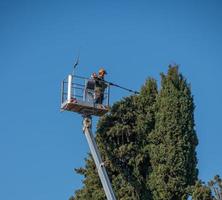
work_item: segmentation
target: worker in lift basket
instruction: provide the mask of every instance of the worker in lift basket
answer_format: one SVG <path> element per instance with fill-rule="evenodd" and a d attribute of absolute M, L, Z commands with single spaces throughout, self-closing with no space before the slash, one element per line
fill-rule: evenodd
<path fill-rule="evenodd" d="M 94 88 L 95 94 L 95 103 L 98 104 L 102 104 L 103 102 L 104 96 L 104 92 L 107 86 L 107 85 L 104 80 L 104 76 L 108 73 L 104 70 L 106 69 L 101 68 L 99 71 L 99 73 L 97 77 L 94 77 L 95 83 L 95 90 Z"/>

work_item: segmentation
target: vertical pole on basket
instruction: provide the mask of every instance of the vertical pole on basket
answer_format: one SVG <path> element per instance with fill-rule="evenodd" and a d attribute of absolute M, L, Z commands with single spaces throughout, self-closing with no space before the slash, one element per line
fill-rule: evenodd
<path fill-rule="evenodd" d="M 61 98 L 60 102 L 61 100 L 60 105 L 62 105 L 64 101 L 64 79 L 61 83 Z"/>
<path fill-rule="evenodd" d="M 67 97 L 67 101 L 70 102 L 71 102 L 72 92 L 72 75 L 68 75 L 68 84 Z"/>

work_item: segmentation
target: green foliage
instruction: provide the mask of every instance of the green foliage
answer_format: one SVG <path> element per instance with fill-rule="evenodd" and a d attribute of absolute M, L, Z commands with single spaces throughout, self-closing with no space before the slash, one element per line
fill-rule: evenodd
<path fill-rule="evenodd" d="M 85 178 L 83 182 L 84 186 L 82 189 L 76 191 L 75 200 L 83 199 L 86 200 L 96 199 L 101 200 L 106 200 L 104 192 L 103 192 L 101 183 L 97 173 L 96 167 L 93 160 L 91 155 L 89 155 L 89 157 L 84 161 L 86 161 L 86 165 L 85 168 L 82 168 L 76 169 L 76 172 L 84 176 Z"/>
<path fill-rule="evenodd" d="M 154 127 L 154 113 L 153 109 L 157 93 L 157 88 L 156 81 L 150 78 L 143 87 L 139 96 L 131 96 L 126 98 L 121 101 L 114 104 L 109 114 L 101 118 L 98 124 L 96 136 L 97 144 L 101 154 L 116 195 L 118 199 L 126 200 L 149 199 L 150 193 L 146 183 L 149 171 L 150 164 L 149 163 L 149 155 L 147 152 L 146 146 L 148 137 L 147 136 Z M 77 172 L 85 176 L 84 182 L 84 187 L 76 192 L 75 198 L 79 200 L 82 199 L 86 200 L 89 199 L 106 199 L 96 171 L 95 166 L 91 159 L 86 159 L 86 167 L 78 169 Z"/>
<path fill-rule="evenodd" d="M 204 182 L 198 181 L 197 181 L 195 185 L 192 189 L 193 190 L 192 193 L 192 200 L 214 200 L 212 196 L 212 194 L 210 188 L 203 183 Z"/>
<path fill-rule="evenodd" d="M 186 188 L 190 185 L 194 184 L 197 178 L 197 171 L 196 166 L 197 162 L 195 149 L 198 143 L 194 127 L 194 115 L 193 117 L 194 107 L 193 100 L 189 86 L 183 76 L 178 73 L 178 67 L 170 67 L 167 75 L 162 75 L 161 89 L 157 98 L 156 107 L 155 129 L 152 132 L 149 137 L 149 150 L 152 169 L 148 182 L 150 186 L 154 200 L 166 200 L 181 199 L 185 192 Z"/>
<path fill-rule="evenodd" d="M 110 113 L 101 118 L 97 127 L 96 140 L 117 198 L 121 200 L 180 200 L 187 195 L 186 190 L 190 185 L 194 185 L 197 178 L 197 171 L 196 166 L 197 162 L 195 149 L 198 142 L 194 128 L 194 118 L 193 114 L 194 110 L 193 98 L 191 94 L 190 88 L 183 76 L 179 74 L 177 67 L 170 67 L 167 75 L 161 75 L 162 80 L 160 93 L 158 93 L 156 80 L 148 79 L 141 89 L 139 96 L 130 96 L 114 104 Z M 75 170 L 80 174 L 84 176 L 83 184 L 83 188 L 75 192 L 75 200 L 106 200 L 92 157 L 90 155 L 86 160 L 86 167 Z"/>
<path fill-rule="evenodd" d="M 215 197 L 213 198 L 216 200 L 222 200 L 222 180 L 219 175 L 216 175 L 213 180 L 211 180 L 208 184 L 208 185 L 211 189 L 213 194 L 214 194 Z"/>

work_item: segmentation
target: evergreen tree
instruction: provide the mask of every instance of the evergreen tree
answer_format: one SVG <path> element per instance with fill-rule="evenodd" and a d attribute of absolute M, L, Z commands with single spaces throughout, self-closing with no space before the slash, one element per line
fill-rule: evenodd
<path fill-rule="evenodd" d="M 212 192 L 214 195 L 215 200 L 222 200 L 222 180 L 219 175 L 216 175 L 213 180 L 211 180 L 208 184 L 209 187 L 211 188 Z"/>
<path fill-rule="evenodd" d="M 191 187 L 190 190 L 191 191 L 190 193 L 192 197 L 192 200 L 222 200 L 222 181 L 219 175 L 216 175 L 213 180 L 212 179 L 209 183 L 208 181 L 208 185 L 201 181 L 200 180 L 196 182 L 195 186 Z"/>
<path fill-rule="evenodd" d="M 193 190 L 192 193 L 192 200 L 214 200 L 212 196 L 211 189 L 202 182 L 201 181 L 197 181 L 195 185 L 192 189 Z"/>
<path fill-rule="evenodd" d="M 151 199 L 149 189 L 147 184 L 147 180 L 149 173 L 150 165 L 147 144 L 148 135 L 154 127 L 155 123 L 154 103 L 156 102 L 157 88 L 156 81 L 150 78 L 142 88 L 141 94 L 137 96 L 130 96 L 121 101 L 114 104 L 110 113 L 100 119 L 97 129 L 96 138 L 97 143 L 115 192 L 117 199 L 128 200 L 144 200 Z M 77 170 L 78 173 L 84 175 L 84 187 L 76 192 L 75 199 L 78 200 L 106 200 L 95 166 L 90 155 L 90 157 L 86 159 L 86 166 Z"/>
<path fill-rule="evenodd" d="M 193 99 L 190 88 L 183 76 L 179 74 L 177 65 L 174 67 L 170 66 L 167 75 L 162 74 L 161 89 L 157 98 L 156 107 L 155 129 L 149 136 L 149 151 L 152 170 L 148 181 L 152 194 L 154 200 L 179 200 L 184 197 L 186 189 L 189 185 L 194 185 L 197 178 L 197 170 L 196 168 L 197 162 L 195 149 L 198 143 L 194 127 L 194 106 Z"/>
<path fill-rule="evenodd" d="M 117 198 L 123 200 L 179 200 L 187 198 L 187 188 L 195 184 L 197 177 L 197 171 L 196 166 L 197 162 L 195 150 L 198 143 L 194 127 L 194 106 L 190 88 L 183 76 L 179 74 L 177 67 L 170 67 L 168 71 L 167 75 L 161 75 L 161 89 L 158 95 L 156 80 L 148 79 L 142 88 L 139 96 L 130 96 L 114 104 L 110 113 L 100 119 L 97 127 L 96 136 L 96 140 Z M 86 160 L 86 167 L 75 170 L 84 176 L 83 184 L 83 188 L 77 191 L 72 199 L 79 200 L 105 200 L 106 198 L 94 163 L 90 154 Z"/>

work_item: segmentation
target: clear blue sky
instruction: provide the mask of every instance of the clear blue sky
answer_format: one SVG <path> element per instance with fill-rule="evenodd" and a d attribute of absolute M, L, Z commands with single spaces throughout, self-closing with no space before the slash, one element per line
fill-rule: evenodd
<path fill-rule="evenodd" d="M 83 166 L 86 155 L 89 150 L 81 128 L 81 117 L 76 114 L 59 112 L 60 90 L 60 82 L 70 71 L 80 48 L 80 64 L 77 73 L 87 76 L 101 66 L 105 67 L 109 74 L 107 79 L 129 88 L 139 89 L 147 77 L 151 76 L 160 81 L 159 72 L 166 72 L 169 64 L 174 62 L 180 64 L 180 69 L 191 84 L 196 106 L 195 116 L 199 145 L 197 149 L 199 164 L 199 177 L 206 182 L 216 174 L 222 175 L 222 158 L 221 154 L 222 130 L 222 77 L 222 4 L 219 0 L 153 1 L 68 1 L 24 1 L 0 0 L 0 89 L 1 93 L 0 108 L 0 199 L 9 200 L 13 199 L 22 200 L 55 200 L 68 199 L 76 189 L 81 187 L 81 177 L 73 172 L 73 168 Z M 112 102 L 120 99 L 129 93 L 116 89 L 112 89 Z"/>

